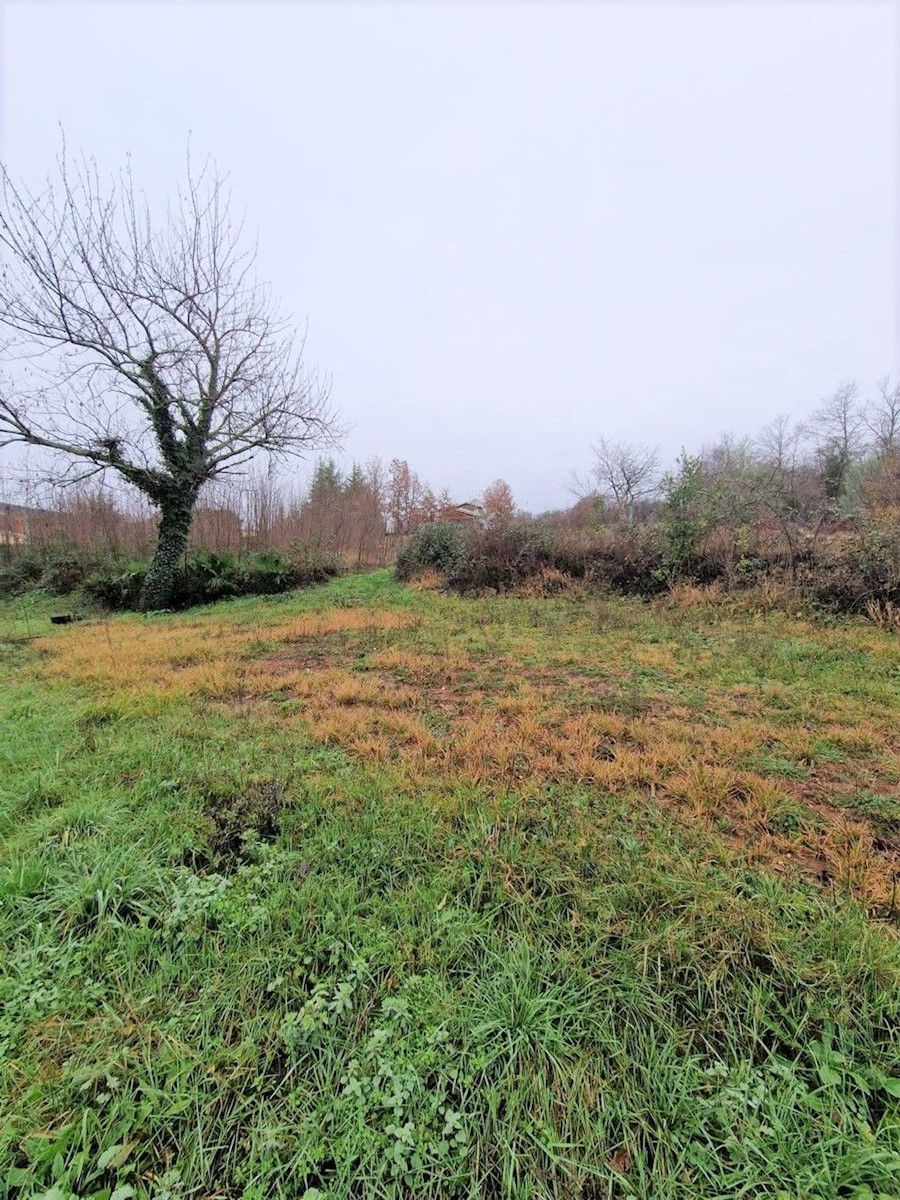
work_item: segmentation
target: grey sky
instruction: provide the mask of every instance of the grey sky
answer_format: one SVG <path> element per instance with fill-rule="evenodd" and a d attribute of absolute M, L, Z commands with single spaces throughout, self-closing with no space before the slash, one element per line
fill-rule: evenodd
<path fill-rule="evenodd" d="M 210 153 L 231 176 L 234 199 L 260 237 L 261 269 L 301 323 L 309 318 L 307 357 L 333 376 L 333 397 L 352 426 L 347 456 L 407 457 L 420 474 L 463 499 L 503 475 L 526 508 L 567 504 L 566 476 L 589 463 L 589 443 L 601 435 L 660 443 L 666 460 L 727 430 L 752 433 L 780 412 L 803 415 L 842 378 L 856 377 L 865 388 L 898 367 L 898 6 L 854 0 L 851 4 L 260 4 L 6 4 L 2 15 L 2 156 L 14 173 L 39 184 L 58 150 L 60 121 L 70 142 L 112 169 L 131 151 L 135 176 L 154 193 L 182 176 L 189 129 L 196 156 Z"/>

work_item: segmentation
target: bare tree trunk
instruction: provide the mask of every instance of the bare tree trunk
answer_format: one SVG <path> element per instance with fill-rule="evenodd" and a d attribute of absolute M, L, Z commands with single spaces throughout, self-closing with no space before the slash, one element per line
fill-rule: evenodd
<path fill-rule="evenodd" d="M 172 607 L 179 574 L 185 558 L 195 498 L 190 494 L 176 494 L 167 496 L 160 506 L 160 519 L 157 544 L 144 585 L 141 600 L 141 609 L 146 612 Z"/>

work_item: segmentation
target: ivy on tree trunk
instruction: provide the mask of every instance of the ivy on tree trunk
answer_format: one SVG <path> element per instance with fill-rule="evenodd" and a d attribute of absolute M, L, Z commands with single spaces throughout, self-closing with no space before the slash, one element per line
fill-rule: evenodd
<path fill-rule="evenodd" d="M 178 583 L 179 574 L 182 569 L 186 553 L 195 497 L 191 493 L 169 496 L 160 506 L 161 514 L 156 547 L 144 585 L 141 598 L 142 611 L 153 611 L 172 607 Z"/>

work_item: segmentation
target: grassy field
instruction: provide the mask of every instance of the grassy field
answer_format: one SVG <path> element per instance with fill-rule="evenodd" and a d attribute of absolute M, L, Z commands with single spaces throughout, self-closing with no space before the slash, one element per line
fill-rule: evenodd
<path fill-rule="evenodd" d="M 0 1193 L 22 1200 L 386 1197 L 599 1200 L 612 1197 L 826 1200 L 900 1196 L 900 895 L 900 640 L 860 621 L 816 622 L 707 603 L 690 589 L 657 604 L 605 597 L 463 599 L 400 587 L 384 571 L 278 599 L 242 601 L 177 616 L 98 619 L 51 629 L 46 603 L 9 602 L 0 613 L 0 1127 Z"/>

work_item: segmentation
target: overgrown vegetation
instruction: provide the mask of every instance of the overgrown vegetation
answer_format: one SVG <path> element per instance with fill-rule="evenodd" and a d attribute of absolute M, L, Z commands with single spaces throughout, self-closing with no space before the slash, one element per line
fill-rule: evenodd
<path fill-rule="evenodd" d="M 682 583 L 762 595 L 767 606 L 778 595 L 789 611 L 802 603 L 836 612 L 862 614 L 891 630 L 900 601 L 900 389 L 883 380 L 877 398 L 862 405 L 855 385 L 844 384 L 806 421 L 795 425 L 781 418 L 753 440 L 726 438 L 696 453 L 682 452 L 672 470 L 660 475 L 655 450 L 600 439 L 590 480 L 575 482 L 582 495 L 572 508 L 534 518 L 514 515 L 508 507 L 454 531 L 452 553 L 442 556 L 433 549 L 446 535 L 439 528 L 419 528 L 397 563 L 401 580 L 440 571 L 448 588 L 471 595 L 520 589 L 534 595 L 555 592 L 567 579 L 648 599 Z"/>
<path fill-rule="evenodd" d="M 296 546 L 287 555 L 272 549 L 242 556 L 219 552 L 202 551 L 189 556 L 177 574 L 172 599 L 173 610 L 210 603 L 229 597 L 278 594 L 292 589 L 326 581 L 342 572 L 343 566 L 335 555 L 312 547 Z M 149 562 L 104 563 L 89 552 L 80 551 L 75 547 L 65 547 L 41 556 L 26 553 L 16 557 L 5 571 L 0 572 L 0 594 L 15 595 L 36 586 L 54 595 L 78 594 L 112 612 L 140 609 Z"/>
<path fill-rule="evenodd" d="M 547 521 L 527 519 L 465 528 L 451 525 L 452 547 L 445 548 L 445 526 L 422 526 L 397 560 L 397 575 L 404 581 L 438 570 L 448 587 L 463 594 L 478 595 L 539 586 L 542 578 L 579 581 L 626 595 L 655 596 L 680 583 L 718 585 L 734 593 L 762 590 L 770 597 L 780 593 L 789 608 L 800 602 L 837 612 L 867 615 L 890 628 L 890 615 L 900 603 L 900 525 L 882 515 L 847 528 L 822 529 L 800 547 L 791 547 L 768 529 L 738 531 L 726 542 L 721 531 L 690 520 L 686 513 L 687 490 L 698 487 L 696 473 L 692 479 L 673 484 L 672 496 L 656 517 L 637 524 L 618 524 L 592 529 L 574 529 Z"/>
<path fill-rule="evenodd" d="M 466 532 L 460 525 L 442 521 L 424 524 L 416 530 L 407 546 L 403 547 L 397 556 L 396 571 L 398 578 L 406 581 L 430 571 L 435 571 L 450 577 L 455 576 L 467 554 L 467 541 Z"/>
<path fill-rule="evenodd" d="M 679 583 L 720 586 L 730 591 L 763 590 L 768 600 L 779 593 L 790 610 L 800 603 L 868 616 L 889 628 L 900 599 L 900 388 L 885 379 L 865 404 L 854 384 L 843 384 L 802 423 L 778 418 L 755 439 L 728 437 L 696 451 L 683 451 L 670 471 L 661 473 L 655 449 L 600 439 L 589 480 L 575 482 L 581 498 L 568 509 L 533 518 L 517 511 L 509 484 L 499 479 L 483 491 L 481 501 L 456 506 L 446 491 L 436 494 L 404 460 L 357 462 L 345 471 L 331 458 L 318 461 L 306 488 L 292 494 L 271 474 L 205 490 L 191 526 L 195 552 L 243 556 L 249 552 L 290 554 L 297 544 L 336 558 L 351 568 L 396 563 L 401 580 L 439 573 L 450 587 L 467 594 L 524 589 L 530 594 L 555 593 L 569 578 L 630 595 L 654 596 Z M 48 509 L 0 518 L 20 525 L 6 534 L 0 589 L 36 583 L 59 590 L 109 562 L 145 561 L 156 529 L 148 509 L 124 508 L 125 496 L 100 489 L 65 489 Z M 213 598 L 224 593 L 202 587 L 203 566 L 181 580 L 180 591 Z M 226 590 L 237 595 L 262 590 L 231 577 Z"/>
<path fill-rule="evenodd" d="M 653 603 L 596 594 L 475 600 L 402 588 L 384 571 L 285 597 L 242 599 L 198 615 L 113 618 L 50 631 L 39 596 L 8 603 L 0 635 L 0 931 L 6 951 L 0 971 L 0 1184 L 13 1199 L 364 1197 L 694 1200 L 715 1195 L 858 1200 L 897 1196 L 900 1173 L 898 858 L 898 641 L 870 622 L 835 620 L 820 625 L 681 584 Z"/>

